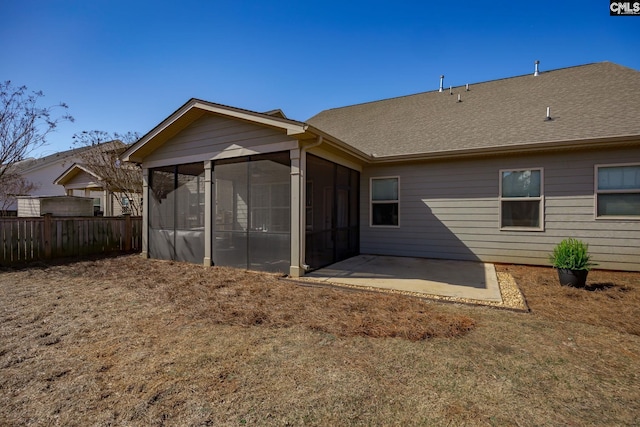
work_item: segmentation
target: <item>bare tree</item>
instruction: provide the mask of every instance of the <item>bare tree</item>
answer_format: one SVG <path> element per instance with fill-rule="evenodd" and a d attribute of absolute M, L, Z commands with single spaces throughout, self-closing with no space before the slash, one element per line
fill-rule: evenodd
<path fill-rule="evenodd" d="M 15 87 L 10 81 L 0 82 L 0 188 L 10 181 L 15 183 L 15 177 L 5 182 L 5 176 L 18 173 L 13 168 L 14 164 L 26 158 L 33 150 L 42 146 L 46 143 L 46 136 L 55 129 L 61 121 L 73 121 L 73 117 L 67 114 L 63 114 L 58 117 L 54 117 L 54 111 L 58 109 L 64 110 L 69 109 L 65 103 L 44 107 L 38 105 L 39 99 L 45 95 L 41 91 L 29 92 L 26 86 Z"/>
<path fill-rule="evenodd" d="M 12 172 L 4 173 L 2 180 L 2 185 L 0 185 L 0 216 L 7 215 L 7 210 L 14 202 L 17 196 L 29 195 L 31 192 L 36 190 L 40 186 L 27 180 L 18 173 Z"/>
<path fill-rule="evenodd" d="M 114 195 L 116 201 L 122 209 L 122 213 L 130 213 L 137 216 L 142 214 L 142 171 L 139 165 L 121 162 L 119 155 L 131 144 L 139 138 L 138 134 L 134 132 L 129 132 L 122 134 L 95 130 L 93 131 L 84 131 L 73 136 L 74 144 L 79 147 L 90 147 L 92 148 L 78 153 L 84 165 L 97 176 L 103 189 Z"/>

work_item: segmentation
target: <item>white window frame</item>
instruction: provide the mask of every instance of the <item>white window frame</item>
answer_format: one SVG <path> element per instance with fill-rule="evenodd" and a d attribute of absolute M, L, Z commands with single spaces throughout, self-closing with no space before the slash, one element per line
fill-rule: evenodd
<path fill-rule="evenodd" d="M 599 168 L 615 167 L 636 166 L 640 167 L 640 163 L 636 162 L 631 163 L 598 164 L 594 165 L 594 218 L 597 220 L 621 220 L 626 221 L 630 220 L 635 221 L 640 221 L 640 213 L 638 216 L 618 215 L 606 215 L 598 216 L 598 198 L 599 194 L 631 194 L 640 193 L 640 190 L 599 190 L 598 186 L 599 178 L 598 172 Z"/>
<path fill-rule="evenodd" d="M 545 209 L 544 186 L 544 168 L 540 167 L 527 167 L 523 168 L 517 168 L 499 169 L 499 193 L 498 197 L 499 205 L 499 230 L 504 231 L 535 231 L 537 232 L 544 231 L 545 223 Z M 522 172 L 525 171 L 540 171 L 540 196 L 536 197 L 502 197 L 502 181 L 504 172 Z M 502 217 L 503 201 L 539 201 L 540 205 L 539 214 L 539 227 L 513 226 L 502 226 Z"/>
<path fill-rule="evenodd" d="M 400 181 L 400 176 L 378 176 L 374 177 L 370 177 L 369 194 L 369 226 L 373 228 L 400 228 L 400 196 L 401 192 Z M 373 225 L 373 204 L 382 204 L 384 203 L 396 203 L 398 206 L 398 225 Z M 395 200 L 373 200 L 373 180 L 381 180 L 383 179 L 396 179 L 398 187 L 398 198 Z"/>
<path fill-rule="evenodd" d="M 121 196 L 120 200 L 121 204 L 122 215 L 123 214 L 130 214 L 131 212 L 131 200 L 126 196 Z"/>

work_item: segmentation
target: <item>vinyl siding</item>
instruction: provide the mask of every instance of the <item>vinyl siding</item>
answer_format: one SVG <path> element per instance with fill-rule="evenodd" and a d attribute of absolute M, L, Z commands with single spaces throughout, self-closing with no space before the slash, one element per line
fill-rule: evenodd
<path fill-rule="evenodd" d="M 126 195 L 123 193 L 113 193 L 108 196 L 110 199 L 110 203 L 112 203 L 112 211 L 111 216 L 119 216 L 123 215 L 122 209 L 121 200 Z M 130 201 L 131 207 L 135 206 L 139 215 L 141 211 L 140 206 L 140 200 L 142 196 L 141 194 L 129 194 L 135 199 Z"/>
<path fill-rule="evenodd" d="M 260 147 L 279 144 L 288 144 L 293 148 L 297 148 L 297 140 L 286 135 L 283 131 L 227 118 L 224 118 L 209 114 L 198 119 L 145 158 L 145 163 L 156 167 L 161 164 L 170 165 L 192 162 L 209 160 L 224 152 L 236 153 L 238 156 L 247 155 L 246 149 L 250 150 Z M 280 151 L 283 149 L 271 150 L 264 151 Z"/>
<path fill-rule="evenodd" d="M 58 159 L 46 165 L 22 173 L 23 177 L 38 186 L 27 195 L 33 196 L 50 196 L 65 195 L 64 187 L 53 183 L 53 181 L 65 171 L 68 167 L 79 159 L 70 157 Z M 17 202 L 14 202 L 6 208 L 8 210 L 18 210 Z"/>
<path fill-rule="evenodd" d="M 72 164 L 75 159 L 65 159 L 34 171 L 24 174 L 24 177 L 30 181 L 37 184 L 38 188 L 30 194 L 33 195 L 45 195 L 49 196 L 54 195 L 65 195 L 64 187 L 60 185 L 54 184 L 54 180 L 59 176 Z"/>
<path fill-rule="evenodd" d="M 79 172 L 65 183 L 64 188 L 68 189 L 85 188 L 91 186 L 95 186 L 100 187 L 101 185 L 94 176 L 84 171 Z"/>
<path fill-rule="evenodd" d="M 429 162 L 383 166 L 365 167 L 361 181 L 361 253 L 543 265 L 549 265 L 548 256 L 555 244 L 567 237 L 575 237 L 587 242 L 598 268 L 640 271 L 640 220 L 595 219 L 594 165 L 601 164 L 640 162 L 640 146 L 634 148 L 555 153 L 547 155 L 515 156 L 440 162 Z M 500 230 L 499 189 L 499 169 L 544 168 L 544 231 L 526 231 Z M 400 176 L 400 228 L 377 228 L 369 226 L 369 180 L 372 176 Z"/>
<path fill-rule="evenodd" d="M 19 198 L 17 201 L 17 215 L 20 217 L 40 217 L 40 200 L 36 199 L 28 198 Z"/>

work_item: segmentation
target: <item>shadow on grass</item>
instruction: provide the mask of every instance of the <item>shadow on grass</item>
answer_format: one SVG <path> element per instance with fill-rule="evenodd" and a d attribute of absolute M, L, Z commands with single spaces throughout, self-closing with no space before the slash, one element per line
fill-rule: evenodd
<path fill-rule="evenodd" d="M 631 290 L 625 286 L 621 286 L 614 283 L 608 282 L 604 282 L 602 283 L 590 283 L 585 286 L 584 289 L 591 292 L 606 291 L 612 289 L 622 292 L 627 292 Z"/>

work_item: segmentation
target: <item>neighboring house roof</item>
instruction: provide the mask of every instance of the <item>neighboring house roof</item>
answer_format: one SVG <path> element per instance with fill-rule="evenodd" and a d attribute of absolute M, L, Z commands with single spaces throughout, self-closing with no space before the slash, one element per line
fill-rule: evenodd
<path fill-rule="evenodd" d="M 287 118 L 284 112 L 280 109 L 276 109 L 268 111 L 267 111 L 263 113 L 263 114 L 281 118 L 283 119 L 287 119 Z"/>
<path fill-rule="evenodd" d="M 603 62 L 544 72 L 474 84 L 466 91 L 464 85 L 453 87 L 451 96 L 448 87 L 442 92 L 435 91 L 326 110 L 309 119 L 309 124 L 375 158 L 390 156 L 409 157 L 417 155 L 431 156 L 490 151 L 509 151 L 530 148 L 577 145 L 586 141 L 638 139 L 640 135 L 640 72 L 609 62 Z M 545 120 L 547 107 L 553 120 Z"/>
<path fill-rule="evenodd" d="M 102 180 L 98 173 L 93 171 L 89 166 L 79 163 L 75 163 L 68 168 L 58 177 L 53 181 L 55 185 L 60 185 L 64 186 L 75 177 L 80 174 L 83 173 L 89 174 L 91 177 L 95 178 L 96 182 Z"/>
<path fill-rule="evenodd" d="M 20 173 L 25 174 L 53 164 L 57 162 L 64 161 L 70 158 L 74 157 L 91 148 L 92 147 L 81 147 L 73 149 L 59 152 L 39 158 L 29 158 L 14 164 Z"/>
<path fill-rule="evenodd" d="M 94 149 L 100 146 L 109 145 L 113 145 L 113 149 L 122 149 L 126 145 L 120 141 L 114 140 L 95 145 L 88 146 L 84 146 L 60 152 L 38 158 L 28 158 L 15 163 L 14 165 L 19 173 L 24 174 L 31 172 L 58 162 L 66 160 L 77 156 L 86 151 Z"/>

